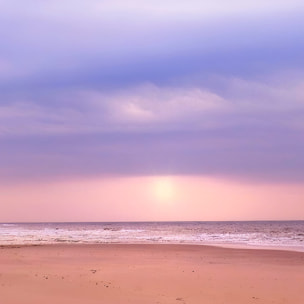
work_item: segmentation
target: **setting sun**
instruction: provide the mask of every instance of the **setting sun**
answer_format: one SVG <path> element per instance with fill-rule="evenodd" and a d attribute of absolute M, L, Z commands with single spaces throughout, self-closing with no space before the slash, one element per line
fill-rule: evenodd
<path fill-rule="evenodd" d="M 175 196 L 176 195 L 176 191 L 173 180 L 169 177 L 157 177 L 153 182 L 153 194 L 157 200 L 162 201 L 168 201 L 172 200 Z"/>

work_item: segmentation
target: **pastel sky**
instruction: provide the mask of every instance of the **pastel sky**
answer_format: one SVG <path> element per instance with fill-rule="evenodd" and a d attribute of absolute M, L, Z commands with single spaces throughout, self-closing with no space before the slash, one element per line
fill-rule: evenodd
<path fill-rule="evenodd" d="M 230 0 L 181 0 L 86 1 L 70 0 L 0 0 L 0 221 L 96 221 L 163 220 L 274 220 L 304 219 L 304 0 Z"/>

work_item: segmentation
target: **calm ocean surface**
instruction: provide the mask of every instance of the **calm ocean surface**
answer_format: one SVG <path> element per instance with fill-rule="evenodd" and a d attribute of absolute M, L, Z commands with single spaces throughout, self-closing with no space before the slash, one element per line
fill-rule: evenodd
<path fill-rule="evenodd" d="M 229 247 L 252 248 L 269 248 L 295 250 L 304 252 L 304 221 L 266 221 L 262 222 L 123 222 L 115 223 L 111 222 L 93 223 L 6 223 L 0 223 L 0 245 L 39 244 L 70 243 L 134 243 L 139 244 L 143 243 L 188 244 L 196 244 L 217 245 Z"/>

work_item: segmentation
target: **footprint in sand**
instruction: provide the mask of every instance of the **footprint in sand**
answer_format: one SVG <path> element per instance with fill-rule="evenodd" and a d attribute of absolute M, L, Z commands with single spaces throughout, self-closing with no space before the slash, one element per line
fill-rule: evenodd
<path fill-rule="evenodd" d="M 186 303 L 184 299 L 180 297 L 176 298 L 176 301 L 181 301 L 185 304 Z"/>

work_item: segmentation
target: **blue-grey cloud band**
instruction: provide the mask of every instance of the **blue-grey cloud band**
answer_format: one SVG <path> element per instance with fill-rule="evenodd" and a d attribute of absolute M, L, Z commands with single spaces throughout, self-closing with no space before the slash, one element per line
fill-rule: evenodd
<path fill-rule="evenodd" d="M 85 8 L 80 2 L 67 1 L 50 4 L 29 1 L 27 5 L 4 1 L 0 5 L 0 151 L 1 179 L 53 178 L 72 175 L 93 176 L 112 174 L 136 175 L 141 174 L 207 174 L 266 180 L 303 180 L 304 124 L 303 68 L 304 36 L 303 6 L 300 1 L 292 1 L 287 8 L 284 1 L 277 1 L 274 10 L 258 1 L 233 1 L 230 8 L 218 9 L 223 2 L 219 0 L 213 5 L 192 0 L 195 10 L 185 3 L 174 8 L 169 1 L 165 1 L 161 10 L 155 10 L 155 5 L 131 2 L 128 8 L 120 0 L 106 4 L 91 0 Z"/>

